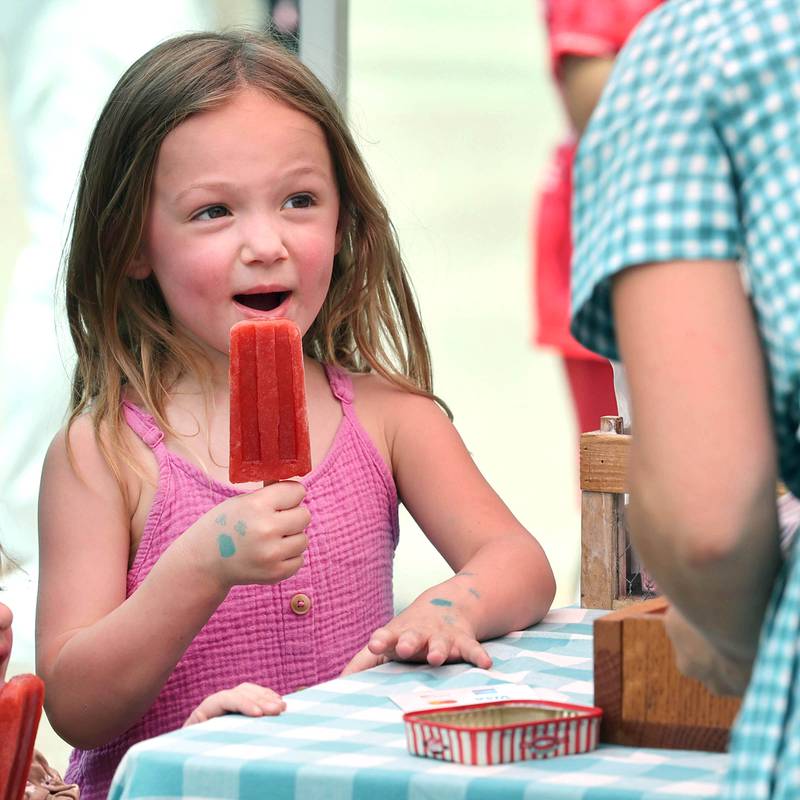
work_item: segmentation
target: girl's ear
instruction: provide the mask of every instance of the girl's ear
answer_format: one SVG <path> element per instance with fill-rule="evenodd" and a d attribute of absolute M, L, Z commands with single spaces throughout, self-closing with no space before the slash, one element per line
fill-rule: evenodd
<path fill-rule="evenodd" d="M 137 280 L 142 280 L 147 278 L 151 273 L 151 269 L 142 247 L 140 249 L 130 262 L 126 270 L 128 277 Z"/>

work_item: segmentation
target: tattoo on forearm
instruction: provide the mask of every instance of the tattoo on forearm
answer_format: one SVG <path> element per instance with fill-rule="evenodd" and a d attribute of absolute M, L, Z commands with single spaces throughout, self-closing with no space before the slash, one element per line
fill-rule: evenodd
<path fill-rule="evenodd" d="M 441 598 L 435 598 L 429 601 L 431 604 L 437 606 L 451 607 L 453 605 L 452 601 Z"/>

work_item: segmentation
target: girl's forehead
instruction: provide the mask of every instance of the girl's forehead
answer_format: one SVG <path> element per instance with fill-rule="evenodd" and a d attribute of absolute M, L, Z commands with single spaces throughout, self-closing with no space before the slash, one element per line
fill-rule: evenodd
<path fill-rule="evenodd" d="M 255 89 L 244 89 L 216 108 L 194 114 L 182 122 L 165 137 L 158 152 L 157 177 L 165 178 L 176 172 L 212 171 L 222 165 L 240 165 L 246 170 L 248 164 L 283 164 L 296 161 L 315 164 L 326 172 L 332 171 L 332 160 L 327 138 L 321 126 L 307 114 L 284 102 Z"/>
<path fill-rule="evenodd" d="M 319 123 L 306 113 L 298 109 L 287 102 L 274 97 L 258 89 L 246 87 L 233 95 L 217 107 L 191 115 L 174 129 L 167 138 L 177 131 L 192 132 L 197 129 L 234 128 L 243 134 L 261 131 L 278 134 L 295 131 L 299 133 L 306 132 L 324 138 L 324 133 Z M 251 125 L 256 125 L 255 129 L 251 129 Z"/>

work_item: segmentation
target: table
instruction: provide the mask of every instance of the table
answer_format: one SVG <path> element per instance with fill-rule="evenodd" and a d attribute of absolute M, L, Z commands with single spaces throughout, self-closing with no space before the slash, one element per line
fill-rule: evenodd
<path fill-rule="evenodd" d="M 569 608 L 553 611 L 537 625 L 486 644 L 495 664 L 489 672 L 460 663 L 441 667 L 391 663 L 286 696 L 288 710 L 280 717 L 250 718 L 230 714 L 132 746 L 116 772 L 109 800 L 150 800 L 179 797 L 249 800 L 490 800 L 642 800 L 646 798 L 717 798 L 729 757 L 724 754 L 633 748 L 605 745 L 588 754 L 490 767 L 468 767 L 408 755 L 400 709 L 387 697 L 421 688 L 449 688 L 523 682 L 537 687 L 543 699 L 556 699 L 586 705 L 592 704 L 592 621 L 604 611 Z"/>

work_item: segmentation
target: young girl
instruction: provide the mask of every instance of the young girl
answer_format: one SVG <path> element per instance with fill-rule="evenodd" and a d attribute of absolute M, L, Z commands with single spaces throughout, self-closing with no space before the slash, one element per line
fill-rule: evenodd
<path fill-rule="evenodd" d="M 203 716 L 227 710 L 224 694 L 203 711 L 202 698 L 246 682 L 271 691 L 248 702 L 239 691 L 233 709 L 247 714 L 280 713 L 282 694 L 393 658 L 441 663 L 459 658 L 487 668 L 492 663 L 479 642 L 534 623 L 546 612 L 554 594 L 553 576 L 543 551 L 485 482 L 432 392 L 428 349 L 391 225 L 339 111 L 316 78 L 289 54 L 250 34 L 193 34 L 162 43 L 133 65 L 115 88 L 97 124 L 80 183 L 67 270 L 67 308 L 78 356 L 70 422 L 49 448 L 40 500 L 41 590 L 38 611 L 38 668 L 47 685 L 47 711 L 54 728 L 76 747 L 68 773 L 88 799 L 104 795 L 117 762 L 132 743 L 179 726 L 199 703 Z M 232 485 L 227 481 L 229 329 L 238 320 L 286 316 L 303 332 L 313 470 L 301 479 L 267 485 Z M 457 574 L 392 619 L 392 558 L 398 535 L 397 498 L 403 501 Z M 216 541 L 224 531 L 235 541 L 236 553 L 223 558 Z"/>

